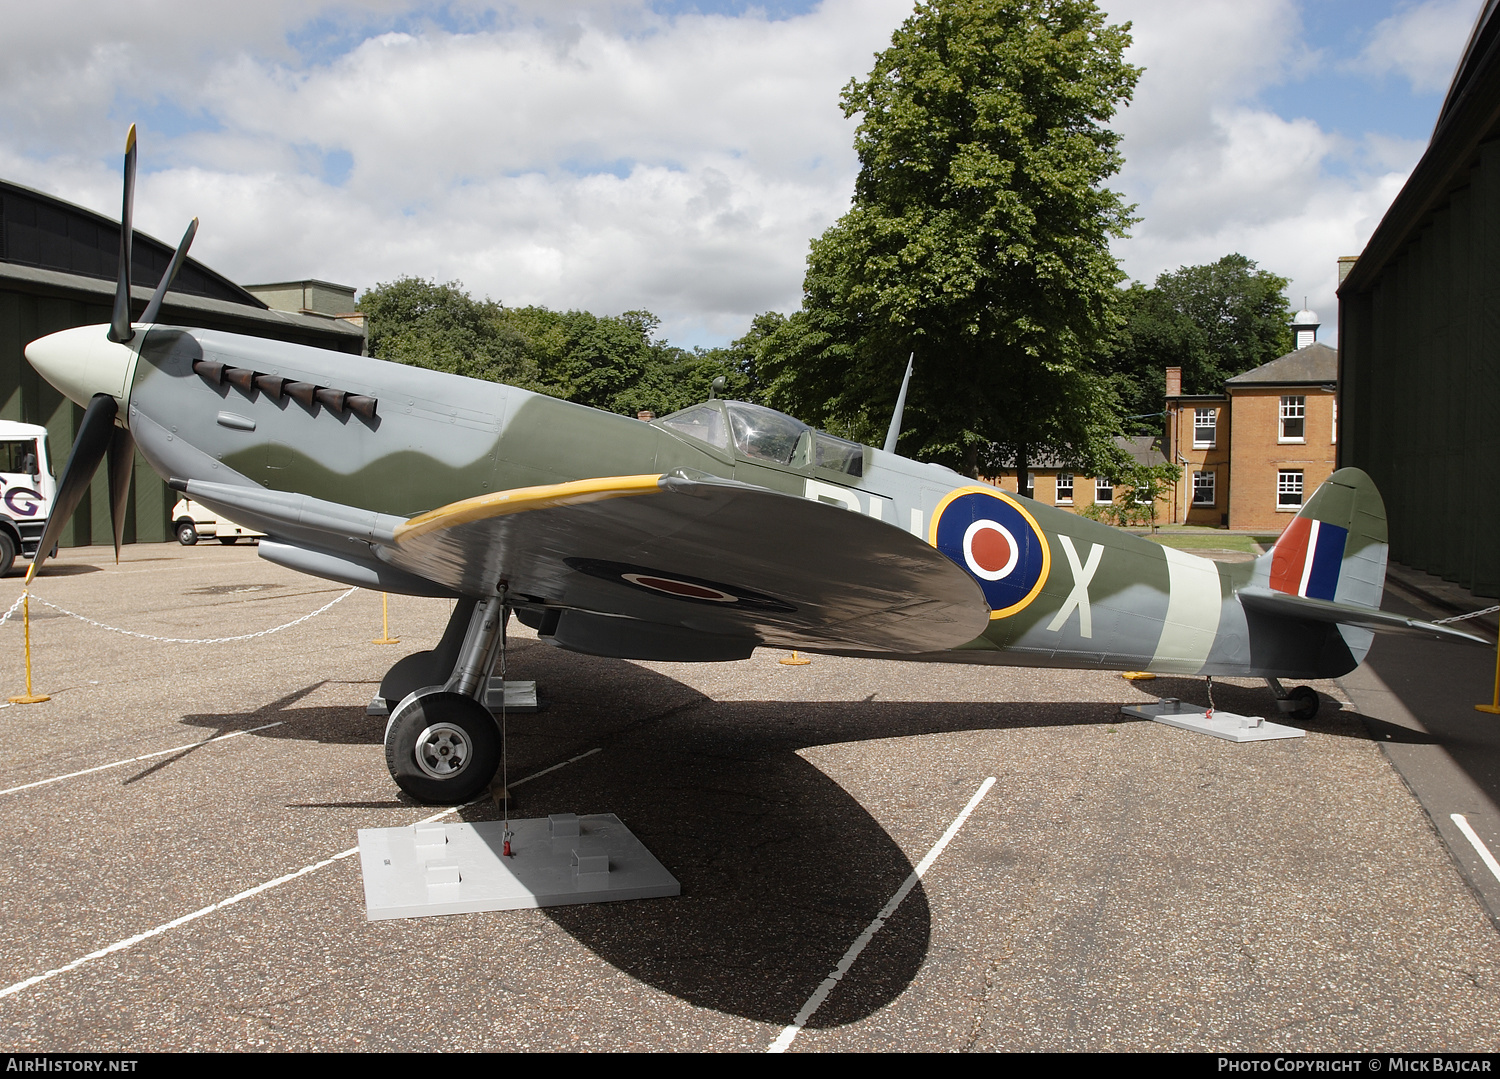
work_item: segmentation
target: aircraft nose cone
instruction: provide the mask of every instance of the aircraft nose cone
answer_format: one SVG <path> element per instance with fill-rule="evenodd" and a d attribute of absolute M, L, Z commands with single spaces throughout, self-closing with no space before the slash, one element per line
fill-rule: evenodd
<path fill-rule="evenodd" d="M 129 346 L 110 341 L 107 336 L 108 326 L 97 325 L 74 328 L 58 332 L 32 342 L 24 349 L 28 361 L 50 384 L 75 403 L 86 406 L 95 394 L 105 393 L 115 397 L 120 404 L 120 418 L 124 419 L 130 379 L 137 355 Z"/>

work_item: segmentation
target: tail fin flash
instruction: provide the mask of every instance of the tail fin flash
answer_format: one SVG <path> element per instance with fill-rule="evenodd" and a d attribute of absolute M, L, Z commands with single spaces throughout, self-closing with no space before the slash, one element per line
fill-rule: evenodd
<path fill-rule="evenodd" d="M 1386 517 L 1382 498 L 1370 476 L 1357 468 L 1342 468 L 1323 483 L 1295 517 L 1257 569 L 1266 572 L 1269 589 L 1289 595 L 1375 609 L 1379 608 L 1383 592 L 1388 551 Z"/>

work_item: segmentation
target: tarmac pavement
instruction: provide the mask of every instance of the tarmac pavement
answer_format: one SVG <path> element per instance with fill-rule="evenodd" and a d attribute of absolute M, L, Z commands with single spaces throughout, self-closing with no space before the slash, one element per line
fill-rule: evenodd
<path fill-rule="evenodd" d="M 998 780 L 790 1045 L 792 1050 L 1494 1050 L 1500 1021 L 1500 937 L 1431 821 L 1336 683 L 1319 683 L 1324 709 L 1305 739 L 1237 745 L 1118 715 L 1118 706 L 1165 694 L 1203 701 L 1202 680 L 1163 677 L 1138 688 L 1109 673 L 925 665 L 815 657 L 808 667 L 781 666 L 769 650 L 736 664 L 632 663 L 565 654 L 514 628 L 510 675 L 537 680 L 547 711 L 510 718 L 512 779 L 597 751 L 518 787 L 516 815 L 616 812 L 682 883 L 681 898 L 369 923 L 354 848 L 357 828 L 407 825 L 436 812 L 402 797 L 384 769 L 381 722 L 364 711 L 389 663 L 438 639 L 449 603 L 391 596 L 393 646 L 380 646 L 380 596 L 358 590 L 319 616 L 280 633 L 224 644 L 174 644 L 113 634 L 39 604 L 43 599 L 104 623 L 162 637 L 225 637 L 277 626 L 317 609 L 346 591 L 260 561 L 251 547 L 134 545 L 117 568 L 103 548 L 66 549 L 37 582 L 33 604 L 34 684 L 51 702 L 0 709 L 0 847 L 9 870 L 0 891 L 0 1044 L 11 1050 L 766 1050 L 779 1036 L 990 775 Z M 1276 716 L 1263 685 L 1215 681 L 1220 708 Z M 0 680 L 22 691 L 20 616 L 0 628 Z M 449 819 L 495 819 L 494 803 L 481 802 Z M 1482 669 L 1494 660 L 1482 650 L 1450 649 Z"/>

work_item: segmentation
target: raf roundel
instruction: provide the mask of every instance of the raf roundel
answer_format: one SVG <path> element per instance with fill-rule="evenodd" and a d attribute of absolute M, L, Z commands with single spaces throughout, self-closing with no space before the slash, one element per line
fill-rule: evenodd
<path fill-rule="evenodd" d="M 1045 583 L 1050 567 L 1050 549 L 1034 518 L 1016 502 L 999 490 L 970 487 L 957 490 L 945 497 L 935 512 L 929 542 L 972 575 L 981 586 L 991 610 L 991 618 L 1002 618 L 1020 611 L 1032 601 Z"/>

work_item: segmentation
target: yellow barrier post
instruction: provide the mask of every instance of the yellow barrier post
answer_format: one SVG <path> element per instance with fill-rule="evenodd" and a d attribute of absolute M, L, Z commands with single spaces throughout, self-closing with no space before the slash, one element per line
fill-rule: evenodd
<path fill-rule="evenodd" d="M 392 638 L 389 633 L 388 622 L 388 594 L 382 592 L 382 614 L 383 634 L 381 638 L 371 640 L 372 644 L 388 645 L 400 643 L 399 638 Z"/>
<path fill-rule="evenodd" d="M 1492 703 L 1488 704 L 1478 704 L 1474 706 L 1476 710 L 1492 714 L 1500 714 L 1500 641 L 1497 641 L 1497 653 L 1495 686 Z"/>
<path fill-rule="evenodd" d="M 7 699 L 13 704 L 28 704 L 41 703 L 50 700 L 50 695 L 38 695 L 33 693 L 30 638 L 29 633 L 29 590 L 23 593 L 23 621 L 25 644 L 25 662 L 26 694 L 22 696 L 12 696 Z"/>
<path fill-rule="evenodd" d="M 795 649 L 790 657 L 782 657 L 777 661 L 783 665 L 808 665 L 811 661 L 807 658 L 799 656 Z"/>

